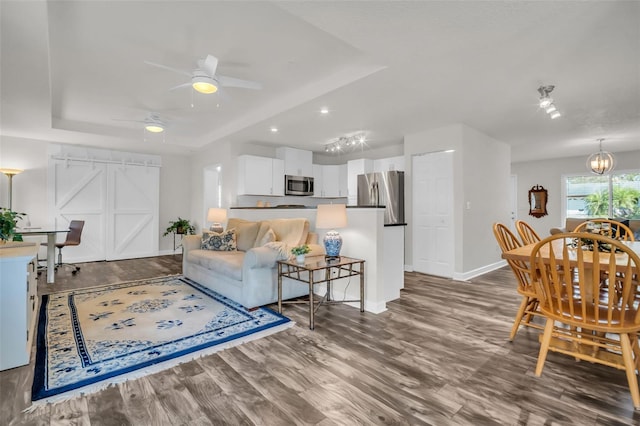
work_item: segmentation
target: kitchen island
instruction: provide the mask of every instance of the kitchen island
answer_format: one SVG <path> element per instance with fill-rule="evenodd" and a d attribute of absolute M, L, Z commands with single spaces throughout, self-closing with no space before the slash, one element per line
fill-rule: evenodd
<path fill-rule="evenodd" d="M 347 227 L 338 230 L 343 240 L 341 255 L 357 258 L 365 260 L 365 311 L 379 313 L 386 310 L 386 302 L 398 298 L 404 285 L 404 226 L 384 226 L 384 207 L 365 207 L 347 206 Z M 262 208 L 231 208 L 228 216 L 254 221 L 281 218 L 307 218 L 310 223 L 310 230 L 318 233 L 320 245 L 327 229 L 316 229 L 316 208 L 303 206 L 283 208 L 276 207 Z M 357 299 L 359 295 L 359 286 L 346 279 L 334 281 L 333 294 L 335 299 Z M 324 285 L 318 285 L 317 293 L 324 295 Z M 356 302 L 351 306 L 360 307 Z"/>

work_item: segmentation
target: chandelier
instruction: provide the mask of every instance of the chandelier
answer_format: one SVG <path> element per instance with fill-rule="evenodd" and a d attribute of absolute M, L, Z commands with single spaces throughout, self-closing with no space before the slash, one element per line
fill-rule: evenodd
<path fill-rule="evenodd" d="M 612 153 L 602 150 L 602 141 L 605 139 L 598 139 L 599 143 L 599 152 L 592 154 L 587 160 L 587 165 L 594 174 L 602 175 L 607 173 L 613 170 L 614 166 L 615 159 Z"/>
<path fill-rule="evenodd" d="M 344 136 L 340 137 L 333 141 L 325 145 L 325 152 L 330 153 L 342 153 L 353 150 L 358 147 L 364 147 L 366 140 L 364 133 L 351 136 Z"/>
<path fill-rule="evenodd" d="M 553 98 L 550 97 L 550 93 L 553 91 L 555 86 L 551 85 L 541 86 L 538 89 L 539 94 L 540 92 L 539 107 L 545 110 L 545 112 L 549 115 L 551 119 L 555 119 L 561 116 L 554 103 Z"/>

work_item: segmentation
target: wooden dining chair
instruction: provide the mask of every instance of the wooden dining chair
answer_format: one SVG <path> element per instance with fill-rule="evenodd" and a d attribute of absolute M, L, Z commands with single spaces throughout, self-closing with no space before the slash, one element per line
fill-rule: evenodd
<path fill-rule="evenodd" d="M 590 219 L 587 221 L 580 223 L 572 232 L 586 232 L 590 223 L 595 225 L 599 230 L 600 234 L 619 240 L 630 241 L 635 241 L 634 233 L 628 226 L 620 222 L 614 220 L 603 218 L 596 219 Z"/>
<path fill-rule="evenodd" d="M 549 351 L 553 351 L 591 362 L 599 363 L 625 371 L 634 407 L 640 410 L 640 395 L 636 370 L 640 365 L 640 349 L 638 343 L 638 333 L 640 329 L 640 300 L 637 283 L 633 282 L 632 275 L 640 266 L 640 257 L 629 247 L 623 243 L 605 236 L 588 233 L 561 233 L 545 238 L 533 248 L 530 259 L 531 269 L 539 276 L 535 284 L 541 313 L 547 318 L 536 368 L 535 375 L 540 377 Z M 605 286 L 600 285 L 599 278 L 604 270 L 612 279 L 608 279 Z M 594 243 L 591 251 L 580 243 L 581 239 L 591 239 Z M 575 270 L 575 273 L 562 273 Z"/>
<path fill-rule="evenodd" d="M 513 324 L 510 334 L 509 341 L 514 339 L 520 325 L 522 325 L 543 330 L 542 326 L 531 321 L 533 317 L 540 314 L 538 310 L 538 300 L 532 282 L 530 268 L 527 262 L 510 259 L 506 259 L 518 281 L 517 291 L 521 295 L 522 299 Z M 506 226 L 500 223 L 493 224 L 493 231 L 502 253 L 523 246 L 518 239 Z"/>
<path fill-rule="evenodd" d="M 541 239 L 532 227 L 526 222 L 521 220 L 517 220 L 515 224 L 518 234 L 524 245 L 535 243 L 540 241 Z"/>

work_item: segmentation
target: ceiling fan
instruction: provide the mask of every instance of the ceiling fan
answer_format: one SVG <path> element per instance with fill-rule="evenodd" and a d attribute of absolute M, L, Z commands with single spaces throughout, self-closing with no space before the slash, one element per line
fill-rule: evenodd
<path fill-rule="evenodd" d="M 120 119 L 112 119 L 118 121 L 124 121 L 142 123 L 145 125 L 144 128 L 147 131 L 153 133 L 160 133 L 164 131 L 167 126 L 167 122 L 161 118 L 158 114 L 154 113 L 149 113 L 146 118 L 142 120 Z"/>
<path fill-rule="evenodd" d="M 197 68 L 190 72 L 155 63 L 149 61 L 145 61 L 146 64 L 181 74 L 190 77 L 191 81 L 174 87 L 169 90 L 173 90 L 184 87 L 192 86 L 195 91 L 206 94 L 216 93 L 220 87 L 232 87 L 259 90 L 262 88 L 261 84 L 253 81 L 245 80 L 216 74 L 218 59 L 212 55 L 207 55 L 207 57 L 197 61 Z"/>

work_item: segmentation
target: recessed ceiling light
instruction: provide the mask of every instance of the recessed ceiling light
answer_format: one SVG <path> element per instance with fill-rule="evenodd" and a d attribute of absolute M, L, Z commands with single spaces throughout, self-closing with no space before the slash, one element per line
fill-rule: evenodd
<path fill-rule="evenodd" d="M 329 112 L 328 108 L 324 107 L 320 110 L 321 115 L 322 114 L 328 114 Z"/>
<path fill-rule="evenodd" d="M 274 127 L 271 127 L 270 131 L 273 133 L 277 133 L 278 132 L 278 128 Z"/>

